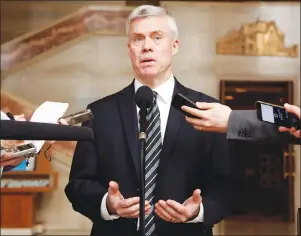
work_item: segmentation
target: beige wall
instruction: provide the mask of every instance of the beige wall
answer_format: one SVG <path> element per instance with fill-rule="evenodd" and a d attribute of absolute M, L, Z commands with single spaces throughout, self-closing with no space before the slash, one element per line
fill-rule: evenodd
<path fill-rule="evenodd" d="M 180 51 L 174 59 L 174 74 L 184 85 L 206 93 L 218 99 L 219 93 L 219 80 L 228 78 L 240 80 L 254 79 L 259 80 L 294 80 L 294 96 L 295 104 L 300 105 L 300 58 L 274 57 L 259 57 L 225 56 L 215 55 L 215 41 L 227 31 L 238 27 L 243 23 L 251 22 L 259 18 L 263 20 L 274 20 L 286 36 L 284 41 L 288 44 L 300 44 L 300 4 L 289 5 L 285 4 L 228 4 L 222 3 L 218 4 L 200 3 L 162 2 L 170 10 L 177 20 L 180 31 Z M 2 88 L 36 105 L 46 100 L 51 100 L 69 102 L 71 106 L 68 112 L 74 111 L 85 108 L 87 103 L 117 91 L 127 85 L 132 80 L 133 76 L 130 63 L 127 56 L 126 36 L 102 36 L 98 35 L 76 44 L 69 48 L 40 62 L 8 76 L 2 83 Z M 61 177 L 58 190 L 52 194 L 44 195 L 43 203 L 37 218 L 46 222 L 46 228 L 54 230 L 89 230 L 91 225 L 89 221 L 73 211 L 64 194 L 63 190 L 67 182 L 70 160 L 56 156 L 53 163 L 55 170 L 59 171 Z M 295 186 L 296 208 L 300 203 L 300 149 L 296 147 L 296 182 Z M 220 227 L 215 227 L 218 232 Z"/>

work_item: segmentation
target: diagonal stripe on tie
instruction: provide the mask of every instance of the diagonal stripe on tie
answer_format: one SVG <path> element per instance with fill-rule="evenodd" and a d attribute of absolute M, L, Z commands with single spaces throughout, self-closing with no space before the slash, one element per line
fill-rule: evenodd
<path fill-rule="evenodd" d="M 156 182 L 157 172 L 160 161 L 159 157 L 162 149 L 161 127 L 160 114 L 158 106 L 156 100 L 157 95 L 155 92 L 154 97 L 154 101 L 152 106 L 148 112 L 147 119 L 148 123 L 147 132 L 148 135 L 146 140 L 145 163 L 145 199 L 149 201 L 152 205 L 151 209 L 150 214 L 145 217 L 145 231 L 147 236 L 154 236 L 155 232 L 155 224 L 154 201 L 153 203 L 154 195 L 154 191 L 156 186 Z"/>

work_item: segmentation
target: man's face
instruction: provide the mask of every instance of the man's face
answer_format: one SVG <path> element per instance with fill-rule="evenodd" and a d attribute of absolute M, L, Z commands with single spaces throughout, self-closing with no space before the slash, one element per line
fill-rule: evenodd
<path fill-rule="evenodd" d="M 137 76 L 141 79 L 153 78 L 161 74 L 166 74 L 166 72 L 171 72 L 171 66 L 172 56 L 176 54 L 178 50 L 178 41 L 172 39 L 172 32 L 168 24 L 167 17 L 157 16 L 151 17 L 137 19 L 132 22 L 130 26 L 129 33 L 129 41 L 128 45 L 129 49 L 129 56 L 130 56 L 133 68 Z"/>

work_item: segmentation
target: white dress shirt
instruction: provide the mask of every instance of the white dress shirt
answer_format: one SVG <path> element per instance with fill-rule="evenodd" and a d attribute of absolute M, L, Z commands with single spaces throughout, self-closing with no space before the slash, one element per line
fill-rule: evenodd
<path fill-rule="evenodd" d="M 175 84 L 175 80 L 173 76 L 173 74 L 166 82 L 155 89 L 153 90 L 158 93 L 157 100 L 158 107 L 159 107 L 161 123 L 161 131 L 162 141 L 163 143 L 167 122 L 170 108 Z M 106 193 L 103 198 L 101 204 L 101 217 L 105 220 L 112 220 L 117 219 L 120 217 L 117 215 L 110 215 L 107 210 L 106 203 L 106 201 L 108 193 Z M 193 223 L 204 222 L 204 212 L 203 205 L 201 202 L 200 206 L 200 210 L 198 216 L 191 221 L 187 222 L 188 223 Z M 134 83 L 135 93 L 139 87 L 144 86 L 141 82 L 136 79 L 135 79 Z M 139 118 L 139 110 L 140 110 L 138 106 L 136 106 L 137 110 L 137 115 Z"/>

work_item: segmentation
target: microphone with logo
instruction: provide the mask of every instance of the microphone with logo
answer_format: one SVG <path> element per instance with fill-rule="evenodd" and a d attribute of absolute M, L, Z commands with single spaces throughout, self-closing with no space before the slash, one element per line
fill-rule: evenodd
<path fill-rule="evenodd" d="M 145 145 L 147 134 L 147 109 L 151 106 L 153 99 L 153 93 L 152 91 L 149 87 L 145 86 L 141 86 L 137 91 L 135 95 L 135 99 L 136 105 L 140 108 L 139 115 L 139 119 L 140 129 L 139 133 L 140 153 L 141 156 L 140 161 L 140 200 L 139 223 L 139 231 L 141 236 L 145 236 L 145 222 L 144 224 L 145 218 L 144 208 L 145 196 Z"/>

